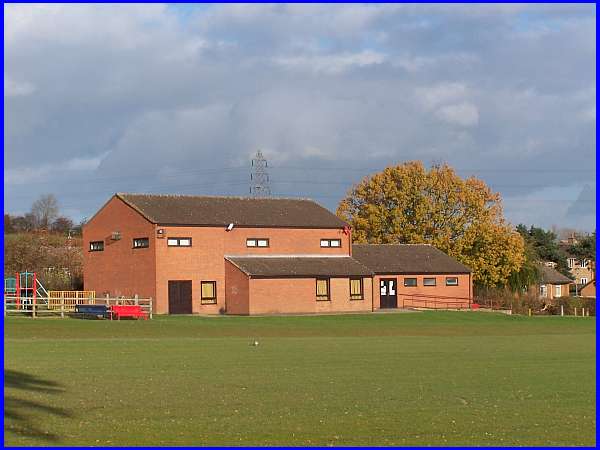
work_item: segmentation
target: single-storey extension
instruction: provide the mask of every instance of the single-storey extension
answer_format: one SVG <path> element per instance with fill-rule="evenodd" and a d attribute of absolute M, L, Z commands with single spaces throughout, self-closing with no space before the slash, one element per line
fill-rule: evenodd
<path fill-rule="evenodd" d="M 473 295 L 472 288 L 471 269 L 431 245 L 425 244 L 354 244 L 352 256 L 375 272 L 373 284 L 377 289 L 372 309 L 417 307 L 430 308 L 470 308 Z"/>

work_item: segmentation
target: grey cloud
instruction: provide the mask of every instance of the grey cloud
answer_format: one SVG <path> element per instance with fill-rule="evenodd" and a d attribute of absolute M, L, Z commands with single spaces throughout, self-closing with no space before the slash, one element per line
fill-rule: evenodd
<path fill-rule="evenodd" d="M 53 190 L 65 208 L 88 216 L 114 191 L 144 191 L 239 195 L 247 193 L 248 161 L 255 150 L 262 147 L 271 164 L 272 190 L 277 194 L 312 196 L 332 209 L 350 186 L 372 171 L 410 159 L 451 163 L 463 175 L 478 175 L 504 195 L 507 215 L 512 222 L 528 221 L 547 226 L 570 220 L 578 212 L 569 207 L 585 184 L 595 187 L 595 8 L 591 5 L 219 5 L 199 9 L 184 17 L 165 5 L 5 5 L 5 203 L 8 211 L 25 211 L 38 194 Z M 69 177 L 50 185 L 47 178 L 75 161 L 90 161 L 67 170 Z M 595 204 L 586 209 L 593 212 L 577 224 L 588 229 L 594 226 Z M 560 217 L 543 213 L 551 201 L 560 201 Z"/>

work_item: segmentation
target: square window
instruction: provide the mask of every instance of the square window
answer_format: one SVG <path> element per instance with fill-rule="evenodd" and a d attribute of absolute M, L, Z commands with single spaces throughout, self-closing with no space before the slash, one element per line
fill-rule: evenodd
<path fill-rule="evenodd" d="M 446 277 L 446 285 L 449 286 L 457 286 L 458 284 L 458 277 Z"/>
<path fill-rule="evenodd" d="M 269 240 L 267 239 L 257 239 L 258 247 L 269 247 Z"/>
<path fill-rule="evenodd" d="M 330 290 L 329 283 L 330 281 L 327 277 L 322 279 L 316 279 L 316 297 L 317 301 L 330 301 Z"/>
<path fill-rule="evenodd" d="M 247 239 L 246 242 L 247 247 L 256 247 L 257 244 L 256 239 Z"/>
<path fill-rule="evenodd" d="M 337 239 L 334 239 L 330 241 L 330 247 L 341 247 L 341 240 Z"/>
<path fill-rule="evenodd" d="M 216 281 L 201 281 L 201 304 L 217 304 L 216 293 Z"/>
<path fill-rule="evenodd" d="M 178 239 L 169 238 L 167 241 L 169 247 L 170 246 L 178 246 Z"/>
<path fill-rule="evenodd" d="M 327 239 L 321 239 L 320 244 L 321 247 L 329 247 L 330 245 L 330 241 Z"/>
<path fill-rule="evenodd" d="M 428 278 L 424 278 L 423 281 L 423 285 L 426 286 L 436 286 L 436 278 L 434 277 L 430 277 Z"/>
<path fill-rule="evenodd" d="M 182 246 L 191 246 L 191 239 L 189 238 L 181 238 L 179 241 L 179 245 Z"/>
<path fill-rule="evenodd" d="M 407 287 L 416 287 L 417 285 L 417 278 L 404 278 L 404 286 Z"/>

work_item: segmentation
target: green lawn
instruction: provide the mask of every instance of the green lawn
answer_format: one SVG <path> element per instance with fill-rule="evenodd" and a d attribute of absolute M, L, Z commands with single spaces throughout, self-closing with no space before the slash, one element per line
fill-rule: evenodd
<path fill-rule="evenodd" d="M 428 312 L 424 313 L 288 317 L 158 317 L 151 321 L 92 321 L 88 320 L 8 318 L 5 322 L 5 445 L 530 445 L 595 445 L 595 318 L 553 317 L 526 317 L 464 312 Z M 256 338 L 259 346 L 249 345 Z"/>

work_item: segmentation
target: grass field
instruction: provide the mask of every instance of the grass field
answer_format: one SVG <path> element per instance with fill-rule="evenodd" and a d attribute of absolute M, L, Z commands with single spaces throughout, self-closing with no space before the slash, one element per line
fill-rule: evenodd
<path fill-rule="evenodd" d="M 147 322 L 9 318 L 5 322 L 5 445 L 497 445 L 595 445 L 595 318 L 506 316 L 486 313 L 428 312 L 424 313 L 288 317 L 159 317 Z M 249 345 L 256 338 L 259 346 Z"/>

